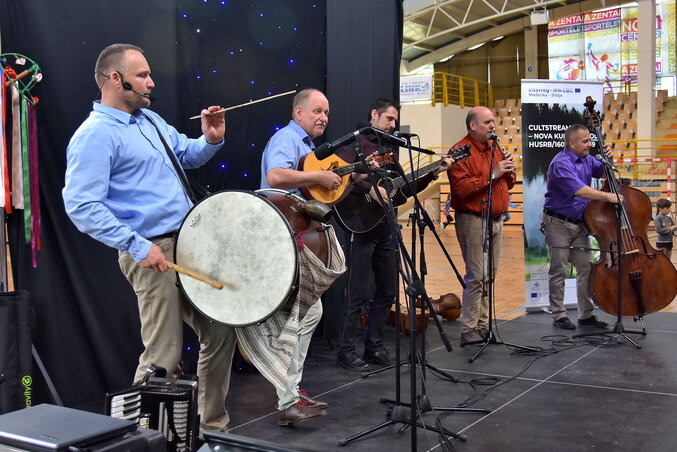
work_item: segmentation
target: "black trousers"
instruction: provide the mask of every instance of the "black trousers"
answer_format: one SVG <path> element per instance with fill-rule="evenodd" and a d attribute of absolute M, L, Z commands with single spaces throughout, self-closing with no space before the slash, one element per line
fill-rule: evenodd
<path fill-rule="evenodd" d="M 367 334 L 364 352 L 374 352 L 383 347 L 384 328 L 395 297 L 398 282 L 397 271 L 397 262 L 398 256 L 397 243 L 387 224 L 382 222 L 369 232 L 358 234 L 353 234 L 350 238 L 348 261 L 349 270 L 348 281 L 348 292 L 344 299 L 345 313 L 345 320 L 342 330 L 339 353 L 354 352 L 360 314 L 365 306 L 369 303 Z"/>

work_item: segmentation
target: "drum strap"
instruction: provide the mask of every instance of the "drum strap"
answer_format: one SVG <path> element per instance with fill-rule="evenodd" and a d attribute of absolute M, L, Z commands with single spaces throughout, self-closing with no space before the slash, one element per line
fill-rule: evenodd
<path fill-rule="evenodd" d="M 176 156 L 167 143 L 159 129 L 152 119 L 147 115 L 143 113 L 144 117 L 154 126 L 169 158 L 172 163 L 177 174 L 183 186 L 186 193 L 192 202 L 195 204 L 199 201 L 198 200 L 189 182 L 185 173 L 177 160 Z"/>
<path fill-rule="evenodd" d="M 308 233 L 319 231 L 323 231 L 327 228 L 324 226 L 319 226 L 317 227 L 308 229 L 303 231 L 295 232 L 294 233 L 294 237 L 297 245 L 299 249 L 299 252 L 303 250 L 305 246 L 303 236 Z"/>

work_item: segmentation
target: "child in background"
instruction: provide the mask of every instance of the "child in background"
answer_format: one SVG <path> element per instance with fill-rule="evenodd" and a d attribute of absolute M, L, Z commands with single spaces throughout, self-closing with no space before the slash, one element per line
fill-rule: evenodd
<path fill-rule="evenodd" d="M 454 220 L 450 213 L 450 196 L 445 203 L 444 207 L 443 212 L 446 218 L 446 222 L 443 223 L 443 228 L 445 228 L 450 224 L 454 222 Z"/>
<path fill-rule="evenodd" d="M 677 225 L 675 225 L 670 215 L 671 207 L 671 202 L 667 199 L 661 198 L 656 202 L 657 214 L 654 221 L 656 231 L 658 235 L 656 243 L 656 247 L 662 250 L 670 260 L 673 246 L 673 238 L 677 233 Z"/>

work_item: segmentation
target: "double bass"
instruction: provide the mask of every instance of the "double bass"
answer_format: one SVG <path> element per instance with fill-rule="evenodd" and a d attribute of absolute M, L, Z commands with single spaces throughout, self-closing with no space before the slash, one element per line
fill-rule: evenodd
<path fill-rule="evenodd" d="M 590 234 L 596 238 L 600 245 L 600 261 L 592 265 L 589 286 L 589 294 L 596 305 L 609 314 L 640 317 L 661 310 L 670 304 L 677 293 L 677 270 L 664 253 L 652 247 L 647 236 L 647 227 L 652 218 L 652 206 L 649 197 L 642 191 L 619 184 L 613 166 L 603 157 L 606 179 L 601 190 L 623 196 L 623 202 L 618 205 L 601 201 L 590 201 L 584 212 L 584 221 Z M 596 134 L 600 151 L 604 149 L 603 136 L 599 115 L 594 111 L 595 101 L 588 95 L 585 105 L 589 128 Z"/>

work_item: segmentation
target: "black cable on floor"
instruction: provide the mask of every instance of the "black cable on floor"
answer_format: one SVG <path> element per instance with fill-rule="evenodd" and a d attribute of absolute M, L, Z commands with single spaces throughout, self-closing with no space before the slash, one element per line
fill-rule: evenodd
<path fill-rule="evenodd" d="M 540 338 L 541 341 L 550 343 L 550 348 L 540 348 L 535 351 L 516 348 L 511 348 L 512 354 L 532 357 L 517 373 L 507 378 L 489 377 L 480 377 L 469 380 L 459 380 L 458 383 L 467 383 L 476 392 L 455 406 L 461 408 L 470 407 L 496 389 L 518 378 L 538 360 L 562 352 L 585 346 L 603 347 L 616 344 L 610 333 L 600 333 L 600 336 L 589 336 L 582 338 L 575 338 L 565 335 L 547 335 Z M 453 444 L 444 434 L 439 434 L 440 445 L 444 451 L 455 451 Z M 455 412 L 449 411 L 439 415 L 437 421 L 440 427 L 443 420 Z M 441 379 L 448 380 L 447 378 L 431 370 L 431 374 Z M 479 386 L 491 386 L 480 393 L 477 392 Z"/>

